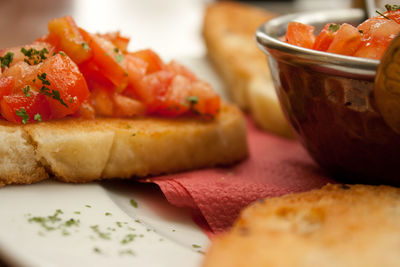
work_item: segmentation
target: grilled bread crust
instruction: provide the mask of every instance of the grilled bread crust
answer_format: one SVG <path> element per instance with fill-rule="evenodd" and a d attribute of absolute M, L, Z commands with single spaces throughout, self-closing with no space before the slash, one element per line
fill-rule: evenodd
<path fill-rule="evenodd" d="M 220 112 L 215 119 L 208 121 L 186 118 L 167 119 L 150 117 L 129 119 L 105 118 L 100 118 L 93 120 L 84 120 L 75 118 L 24 125 L 17 125 L 1 121 L 0 128 L 0 184 L 28 184 L 54 177 L 61 181 L 78 183 L 87 182 L 100 179 L 142 177 L 182 171 L 219 165 L 226 165 L 234 163 L 246 157 L 248 152 L 247 147 L 245 121 L 239 109 L 232 105 L 223 104 Z"/>
<path fill-rule="evenodd" d="M 215 239 L 210 249 L 206 255 L 204 266 L 209 267 L 236 267 L 240 266 L 309 267 L 317 266 L 326 267 L 343 266 L 347 267 L 360 266 L 368 267 L 379 266 L 400 266 L 400 189 L 388 186 L 344 185 L 326 185 L 321 189 L 303 193 L 287 195 L 283 197 L 266 199 L 256 203 L 245 209 L 231 230 L 222 236 Z"/>
<path fill-rule="evenodd" d="M 275 92 L 266 57 L 258 48 L 254 37 L 256 29 L 275 15 L 262 9 L 238 3 L 228 2 L 218 2 L 208 6 L 205 14 L 203 26 L 203 34 L 209 58 L 221 76 L 233 101 L 243 109 L 250 111 L 257 124 L 262 128 L 284 136 L 292 136 L 291 131 L 282 112 L 278 99 Z"/>

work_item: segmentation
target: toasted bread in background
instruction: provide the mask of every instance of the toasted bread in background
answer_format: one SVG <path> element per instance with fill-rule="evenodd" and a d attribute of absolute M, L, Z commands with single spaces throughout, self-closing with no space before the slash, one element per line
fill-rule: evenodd
<path fill-rule="evenodd" d="M 267 199 L 253 204 L 244 210 L 232 229 L 227 233 L 215 239 L 205 258 L 204 266 L 209 267 L 269 266 L 280 267 L 315 267 L 359 266 L 368 267 L 383 266 L 388 267 L 400 266 L 400 189 L 387 186 L 377 186 L 357 185 L 351 186 L 335 184 L 337 185 L 328 185 L 321 189 L 298 194 L 293 194 L 278 198 Z"/>
<path fill-rule="evenodd" d="M 207 48 L 209 57 L 224 81 L 233 101 L 243 109 L 250 111 L 257 124 L 264 129 L 285 136 L 292 136 L 291 130 L 286 121 L 280 107 L 271 78 L 266 57 L 259 49 L 256 44 L 254 37 L 256 29 L 275 15 L 264 10 L 243 4 L 230 2 L 218 2 L 208 6 L 205 14 L 203 28 L 203 35 Z"/>
<path fill-rule="evenodd" d="M 23 125 L 17 125 L 5 122 L 0 123 L 0 185 L 11 184 L 27 184 L 37 182 L 53 176 L 57 179 L 68 182 L 87 182 L 100 179 L 117 178 L 141 177 L 161 174 L 234 163 L 246 157 L 248 152 L 247 147 L 245 122 L 239 109 L 231 105 L 223 104 L 220 112 L 214 120 L 208 121 L 186 118 L 163 119 L 150 117 L 129 119 L 103 118 L 92 120 L 70 119 Z"/>

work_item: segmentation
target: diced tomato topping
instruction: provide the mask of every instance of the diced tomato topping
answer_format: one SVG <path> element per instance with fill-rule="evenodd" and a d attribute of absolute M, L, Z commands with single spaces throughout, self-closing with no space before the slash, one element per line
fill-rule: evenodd
<path fill-rule="evenodd" d="M 139 97 L 136 92 L 141 85 L 141 80 L 145 77 L 147 69 L 149 64 L 140 58 L 127 54 L 125 57 L 127 66 L 128 76 L 128 82 L 129 86 L 125 89 L 124 93 L 127 95 L 134 97 Z"/>
<path fill-rule="evenodd" d="M 46 87 L 51 95 L 52 96 L 46 96 L 50 105 L 52 112 L 52 118 L 61 118 L 74 113 L 79 110 L 80 105 L 88 98 L 90 94 L 85 79 L 75 63 L 67 56 L 58 54 L 45 61 L 40 67 L 35 83 L 37 88 L 41 88 Z M 44 74 L 46 76 L 44 80 L 47 80 L 50 84 L 46 84 L 43 80 L 38 78 Z M 55 94 L 59 96 L 58 100 Z"/>
<path fill-rule="evenodd" d="M 164 65 L 162 61 L 158 55 L 153 51 L 149 49 L 145 49 L 147 50 L 142 50 L 130 53 L 129 54 L 133 56 L 141 59 L 147 63 L 148 65 L 147 69 L 146 74 L 150 74 L 154 72 L 162 70 Z"/>
<path fill-rule="evenodd" d="M 92 34 L 90 34 L 85 31 L 81 29 L 81 31 L 90 47 L 93 53 L 93 61 L 101 70 L 104 76 L 112 82 L 116 86 L 116 90 L 119 92 L 123 91 L 127 85 L 128 81 L 128 74 L 125 68 L 125 61 L 124 56 L 119 49 L 114 46 L 111 42 L 99 36 Z"/>
<path fill-rule="evenodd" d="M 164 95 L 165 95 L 171 82 L 174 77 L 173 73 L 169 71 L 159 71 L 145 76 L 141 81 L 140 86 L 136 89 L 136 93 L 141 101 L 142 101 L 146 104 L 148 113 L 151 114 L 157 113 L 158 108 L 163 106 Z"/>
<path fill-rule="evenodd" d="M 71 16 L 68 16 L 60 18 L 51 20 L 48 24 L 49 36 L 47 40 L 50 42 L 60 50 L 64 51 L 77 65 L 87 60 L 91 57 L 92 53 L 90 48 L 85 41 L 77 26 L 75 22 Z"/>
<path fill-rule="evenodd" d="M 313 49 L 321 51 L 325 51 L 328 49 L 332 42 L 335 36 L 340 25 L 328 23 L 325 26 L 321 32 L 316 38 L 314 44 Z"/>
<path fill-rule="evenodd" d="M 55 51 L 55 47 L 48 43 L 44 42 L 34 42 L 33 44 L 27 45 L 14 47 L 2 50 L 0 53 L 0 56 L 3 56 L 8 53 L 13 53 L 13 59 L 9 66 L 9 68 L 21 62 L 25 62 L 29 65 L 35 65 L 39 63 L 52 56 Z M 20 51 L 24 48 L 26 54 L 32 56 L 27 56 Z"/>
<path fill-rule="evenodd" d="M 103 34 L 91 34 L 78 27 L 72 17 L 68 16 L 52 20 L 48 24 L 49 34 L 41 37 L 29 45 L 0 50 L 2 65 L 0 69 L 0 102 L 1 116 L 7 120 L 16 123 L 36 122 L 72 116 L 92 119 L 97 116 L 122 117 L 142 116 L 147 114 L 169 117 L 192 115 L 207 117 L 216 116 L 220 106 L 220 98 L 207 83 L 199 81 L 195 74 L 182 65 L 174 61 L 165 64 L 155 52 L 149 49 L 132 52 L 127 51 L 129 40 L 118 32 Z"/>
<path fill-rule="evenodd" d="M 359 31 L 354 27 L 349 24 L 345 23 L 341 25 L 334 38 L 327 50 L 327 52 L 340 54 L 347 55 L 353 55 L 357 49 L 358 49 L 361 43 L 361 35 Z"/>
<path fill-rule="evenodd" d="M 9 121 L 16 123 L 25 123 L 37 121 L 45 121 L 51 119 L 51 111 L 48 102 L 45 97 L 45 96 L 36 92 L 31 92 L 31 97 L 26 97 L 25 95 L 19 94 L 4 96 L 1 101 L 1 113 L 3 117 Z"/>
<path fill-rule="evenodd" d="M 170 63 L 165 66 L 165 69 L 173 72 L 177 75 L 182 75 L 189 79 L 193 82 L 197 80 L 197 79 L 196 75 L 187 68 L 181 64 L 173 60 Z"/>
<path fill-rule="evenodd" d="M 114 114 L 112 114 L 116 117 L 124 117 L 141 116 L 146 114 L 146 106 L 142 103 L 141 102 L 126 96 L 116 93 L 115 92 L 113 96 L 114 108 Z"/>
<path fill-rule="evenodd" d="M 192 109 L 195 113 L 206 116 L 211 117 L 215 116 L 218 112 L 220 108 L 220 97 L 212 88 L 209 84 L 203 81 L 198 81 L 193 83 L 189 97 L 196 97 L 194 98 L 198 100 L 194 104 L 193 102 Z M 186 100 L 190 102 L 190 98 Z"/>
<path fill-rule="evenodd" d="M 126 37 L 120 35 L 120 32 L 110 32 L 112 33 L 108 33 L 100 35 L 102 37 L 113 43 L 120 51 L 124 53 L 127 52 L 127 48 L 129 44 L 130 38 Z"/>
<path fill-rule="evenodd" d="M 0 78 L 0 100 L 5 96 L 12 94 L 14 87 L 15 81 L 14 83 L 14 79 L 12 76 L 8 76 L 4 77 L 4 76 Z"/>
<path fill-rule="evenodd" d="M 315 27 L 301 23 L 297 22 L 289 22 L 286 35 L 286 39 L 289 44 L 300 46 L 306 48 L 313 48 L 314 43 L 315 39 L 314 33 Z"/>
<path fill-rule="evenodd" d="M 113 116 L 114 112 L 114 107 L 113 98 L 112 100 L 113 93 L 105 90 L 97 89 L 98 90 L 94 90 L 91 92 L 92 98 L 92 104 L 96 114 L 100 115 L 101 116 L 106 116 L 110 117 Z"/>
<path fill-rule="evenodd" d="M 79 117 L 87 119 L 94 119 L 95 117 L 95 111 L 92 105 L 89 101 L 90 100 L 85 100 L 81 105 L 79 109 L 76 113 L 72 114 L 74 115 L 72 116 Z"/>

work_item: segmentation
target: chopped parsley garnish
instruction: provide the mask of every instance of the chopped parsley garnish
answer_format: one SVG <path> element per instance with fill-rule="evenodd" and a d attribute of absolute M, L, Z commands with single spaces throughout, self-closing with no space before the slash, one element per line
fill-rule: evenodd
<path fill-rule="evenodd" d="M 27 85 L 27 86 L 22 88 L 22 90 L 23 92 L 26 97 L 30 97 L 31 96 L 29 92 L 30 92 L 30 88 L 31 89 L 29 85 Z"/>
<path fill-rule="evenodd" d="M 111 239 L 110 234 L 110 233 L 105 232 L 101 232 L 98 225 L 94 225 L 89 227 L 98 235 L 98 237 L 106 240 L 110 240 Z"/>
<path fill-rule="evenodd" d="M 44 230 L 49 231 L 59 230 L 63 236 L 71 235 L 69 234 L 71 233 L 66 230 L 66 228 L 73 226 L 79 226 L 80 222 L 80 221 L 72 218 L 64 221 L 59 215 L 64 214 L 62 210 L 58 209 L 57 209 L 53 215 L 51 215 L 43 217 L 39 216 L 30 218 L 27 220 L 31 223 L 36 223 L 40 225 Z M 43 233 L 40 235 L 44 235 Z"/>
<path fill-rule="evenodd" d="M 80 222 L 79 220 L 76 220 L 72 218 L 68 220 L 65 222 L 66 227 L 67 226 L 71 226 L 75 225 L 78 226 Z"/>
<path fill-rule="evenodd" d="M 132 136 L 136 136 L 136 133 L 133 133 Z"/>
<path fill-rule="evenodd" d="M 363 31 L 361 30 L 358 31 L 360 32 L 358 33 L 363 34 Z"/>
<path fill-rule="evenodd" d="M 24 62 L 25 62 L 30 65 L 36 65 L 40 63 L 44 60 L 47 59 L 46 54 L 49 54 L 49 52 L 46 47 L 40 50 L 33 49 L 35 48 L 25 49 L 23 46 L 21 49 L 21 54 L 22 52 L 25 56 Z"/>
<path fill-rule="evenodd" d="M 130 202 L 130 203 L 133 207 L 138 208 L 138 204 L 135 200 L 131 199 Z"/>
<path fill-rule="evenodd" d="M 70 98 L 70 103 L 74 103 L 74 99 L 72 98 Z"/>
<path fill-rule="evenodd" d="M 201 248 L 201 246 L 196 244 L 192 244 L 192 247 L 195 248 Z"/>
<path fill-rule="evenodd" d="M 13 61 L 14 53 L 10 52 L 8 52 L 2 57 L 0 57 L 1 66 L 2 68 L 6 67 L 10 67 L 9 66 L 12 62 Z"/>
<path fill-rule="evenodd" d="M 59 51 L 59 54 L 63 56 L 67 56 L 66 55 L 63 51 Z"/>
<path fill-rule="evenodd" d="M 190 96 L 185 99 L 192 105 L 197 104 L 198 102 L 198 97 L 196 96 Z"/>
<path fill-rule="evenodd" d="M 86 50 L 90 50 L 91 49 L 89 45 L 85 42 L 84 42 L 81 44 L 84 49 Z"/>
<path fill-rule="evenodd" d="M 22 122 L 23 124 L 27 124 L 28 120 L 29 122 L 29 117 L 25 109 L 23 108 L 20 109 L 15 111 L 16 115 L 22 118 Z"/>
<path fill-rule="evenodd" d="M 95 253 L 101 254 L 102 252 L 98 247 L 94 247 L 93 250 Z"/>
<path fill-rule="evenodd" d="M 42 84 L 45 85 L 49 85 L 50 87 L 50 82 L 45 78 L 47 78 L 47 74 L 45 73 L 40 74 L 42 75 L 37 75 L 37 77 L 41 82 L 42 80 Z"/>
<path fill-rule="evenodd" d="M 330 24 L 329 28 L 328 29 L 329 31 L 334 32 L 338 31 L 340 27 L 340 25 L 338 24 Z"/>
<path fill-rule="evenodd" d="M 42 120 L 42 116 L 38 113 L 34 115 L 34 120 L 35 120 L 39 122 L 43 121 Z"/>
<path fill-rule="evenodd" d="M 395 11 L 400 10 L 400 5 L 394 5 L 386 4 L 385 7 L 387 10 L 388 11 Z"/>
<path fill-rule="evenodd" d="M 197 96 L 190 96 L 186 98 L 186 101 L 189 102 L 190 106 L 190 110 L 196 114 L 198 114 L 197 110 L 193 107 L 198 103 L 199 100 Z"/>
<path fill-rule="evenodd" d="M 85 207 L 90 208 L 91 208 L 91 205 L 85 205 Z"/>
<path fill-rule="evenodd" d="M 115 53 L 119 53 L 119 49 L 116 47 L 113 49 Z"/>
<path fill-rule="evenodd" d="M 121 240 L 121 244 L 127 244 L 133 241 L 134 241 L 134 239 L 138 236 L 135 234 L 128 234 Z"/>
<path fill-rule="evenodd" d="M 106 216 L 110 216 L 113 215 L 109 212 L 106 212 L 105 215 Z"/>
<path fill-rule="evenodd" d="M 379 11 L 377 9 L 376 12 L 377 13 L 388 20 L 392 20 L 391 19 Z"/>
<path fill-rule="evenodd" d="M 38 73 L 37 77 L 40 81 L 41 80 L 43 85 L 41 89 L 40 88 L 40 93 L 41 93 L 54 99 L 57 100 L 63 105 L 68 108 L 68 106 L 61 97 L 59 92 L 60 91 L 51 89 L 45 86 L 46 85 L 50 86 L 51 85 L 49 81 L 45 78 L 47 77 L 46 73 L 42 73 L 40 76 Z"/>
<path fill-rule="evenodd" d="M 125 57 L 121 54 L 117 54 L 115 57 L 116 60 L 119 64 L 124 58 Z"/>
<path fill-rule="evenodd" d="M 135 255 L 134 251 L 130 250 L 132 249 L 129 249 L 125 250 L 121 250 L 119 253 L 119 255 L 130 255 L 134 256 Z"/>

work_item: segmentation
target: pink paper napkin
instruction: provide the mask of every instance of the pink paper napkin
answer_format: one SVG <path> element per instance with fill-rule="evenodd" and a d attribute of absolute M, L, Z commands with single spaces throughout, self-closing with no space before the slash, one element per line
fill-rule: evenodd
<path fill-rule="evenodd" d="M 328 182 L 332 182 L 316 165 L 297 141 L 287 140 L 259 130 L 249 120 L 248 125 L 248 137 L 250 157 L 244 161 L 229 168 L 216 168 L 193 171 L 171 175 L 151 178 L 146 181 L 154 182 L 159 186 L 169 202 L 175 206 L 189 208 L 192 213 L 194 221 L 209 235 L 216 234 L 227 230 L 238 216 L 242 209 L 252 202 L 262 198 L 279 196 L 289 193 L 304 191 L 320 187 Z"/>

